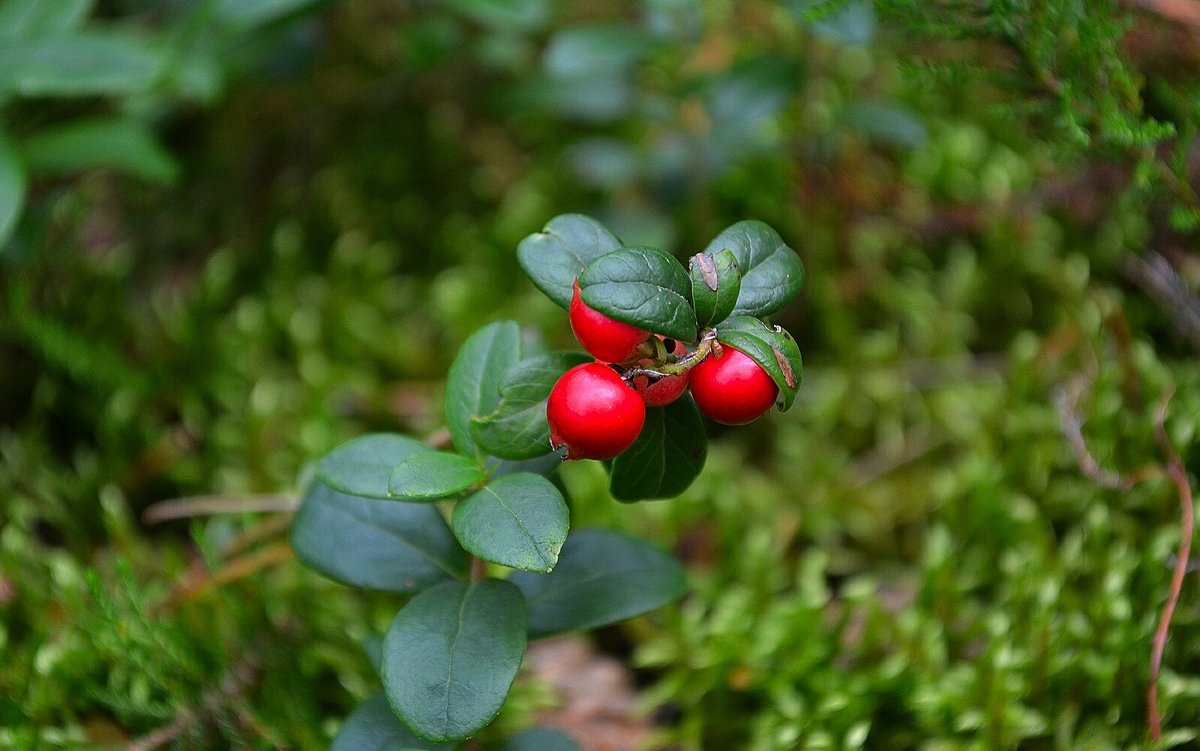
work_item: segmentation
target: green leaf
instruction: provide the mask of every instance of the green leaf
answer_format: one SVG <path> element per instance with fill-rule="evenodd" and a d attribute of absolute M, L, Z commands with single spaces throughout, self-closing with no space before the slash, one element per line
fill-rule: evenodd
<path fill-rule="evenodd" d="M 458 503 L 453 511 L 452 528 L 456 537 L 466 550 L 485 560 L 525 571 L 548 572 L 554 568 L 569 528 L 569 511 L 561 493 L 549 480 L 536 474 L 516 472 L 495 481 Z"/>
<path fill-rule="evenodd" d="M 391 498 L 390 486 L 393 470 L 401 461 L 416 454 L 433 451 L 430 447 L 405 435 L 386 433 L 364 435 L 343 444 L 325 456 L 316 466 L 316 476 L 332 488 L 341 492 L 363 497 L 385 499 Z"/>
<path fill-rule="evenodd" d="M 754 220 L 745 220 L 732 225 L 717 236 L 703 252 L 714 257 L 726 248 L 735 254 L 742 277 L 740 293 L 732 315 L 766 316 L 781 309 L 797 295 L 803 282 L 804 272 L 802 264 L 794 250 L 784 244 L 779 234 L 765 223 Z"/>
<path fill-rule="evenodd" d="M 94 5 L 94 0 L 7 0 L 0 4 L 0 39 L 11 39 L 49 36 L 77 29 L 90 13 Z"/>
<path fill-rule="evenodd" d="M 573 283 L 589 262 L 621 247 L 619 240 L 597 220 L 580 214 L 564 214 L 552 218 L 542 231 L 530 235 L 523 239 L 517 249 L 518 262 L 534 285 L 562 308 L 567 309 L 573 296 Z"/>
<path fill-rule="evenodd" d="M 522 340 L 519 326 L 514 321 L 498 321 L 487 325 L 476 332 L 464 343 L 448 371 L 444 399 L 445 419 L 457 450 L 464 455 L 473 455 L 481 460 L 485 457 L 471 434 L 471 421 L 473 417 L 492 414 L 500 400 L 500 386 L 505 372 L 521 358 Z"/>
<path fill-rule="evenodd" d="M 758 319 L 748 316 L 739 316 L 727 320 L 716 328 L 717 340 L 723 344 L 728 344 L 752 358 L 769 374 L 779 387 L 778 407 L 784 412 L 792 405 L 802 376 L 803 367 L 799 348 L 791 334 L 779 327 L 772 327 Z"/>
<path fill-rule="evenodd" d="M 448 526 L 435 507 L 427 505 L 382 502 L 341 493 L 315 480 L 307 488 L 290 530 L 291 544 L 304 564 L 325 576 L 350 585 L 385 591 L 406 593 L 415 592 L 450 577 L 465 577 L 468 565 L 467 557 L 455 540 Z"/>
<path fill-rule="evenodd" d="M 920 117 L 911 110 L 901 105 L 865 102 L 858 102 L 846 107 L 844 118 L 847 124 L 873 139 L 903 147 L 912 148 L 920 145 L 926 141 L 928 136 L 926 128 Z"/>
<path fill-rule="evenodd" d="M 402 720 L 416 735 L 432 742 L 458 741 L 474 735 L 497 715 L 519 670 L 526 644 L 527 608 L 519 590 L 508 582 L 492 579 L 475 582 L 448 582 L 431 588 L 415 596 L 395 617 L 385 637 L 382 670 L 383 685 L 390 704 Z"/>
<path fill-rule="evenodd" d="M 592 358 L 583 353 L 571 352 L 556 352 L 525 359 L 514 365 L 505 373 L 500 389 L 501 399 L 495 411 L 487 416 L 474 418 L 471 425 L 473 438 L 481 448 L 500 458 L 517 460 L 534 458 L 552 452 L 549 440 L 549 428 L 546 417 L 546 401 L 553 386 L 565 371 Z"/>
<path fill-rule="evenodd" d="M 590 262 L 579 277 L 582 298 L 585 303 L 614 319 L 660 334 L 683 341 L 694 341 L 696 337 L 696 319 L 689 300 L 691 282 L 687 272 L 674 257 L 659 249 L 648 247 L 631 247 L 608 253 Z"/>
<path fill-rule="evenodd" d="M 614 498 L 623 501 L 634 501 L 677 496 L 689 487 L 703 468 L 707 455 L 707 438 L 703 420 L 692 398 L 686 395 L 666 407 L 647 409 L 645 425 L 639 437 L 631 447 L 612 461 L 610 490 Z"/>
<path fill-rule="evenodd" d="M 145 91 L 157 80 L 163 64 L 163 56 L 136 38 L 109 31 L 92 30 L 65 35 L 7 42 L 0 46 L 0 95 L 11 93 L 26 96 L 79 96 L 126 94 Z"/>
<path fill-rule="evenodd" d="M 218 0 L 215 11 L 217 17 L 240 30 L 248 30 L 274 22 L 308 7 L 316 4 L 319 0 Z"/>
<path fill-rule="evenodd" d="M 143 123 L 127 118 L 98 118 L 77 121 L 41 132 L 26 140 L 23 150 L 30 170 L 47 173 L 67 174 L 91 168 L 105 167 L 153 182 L 170 183 L 178 177 L 179 167 L 171 155 L 162 148 L 149 128 Z"/>
<path fill-rule="evenodd" d="M 580 747 L 573 741 L 571 737 L 561 730 L 543 727 L 533 727 L 511 737 L 500 747 L 500 751 L 580 751 Z"/>
<path fill-rule="evenodd" d="M 654 37 L 642 29 L 631 24 L 612 23 L 607 24 L 579 25 L 568 27 L 553 34 L 547 44 L 544 55 L 544 66 L 551 75 L 562 78 L 575 78 L 619 72 L 629 67 L 653 51 L 657 44 Z"/>
<path fill-rule="evenodd" d="M 389 706 L 384 693 L 376 693 L 360 704 L 345 721 L 332 743 L 329 751 L 451 751 L 454 743 L 431 743 L 420 739 L 401 723 Z"/>
<path fill-rule="evenodd" d="M 731 250 L 725 249 L 714 257 L 701 252 L 692 257 L 689 267 L 692 287 L 692 299 L 699 329 L 703 329 L 719 323 L 729 316 L 736 305 L 741 286 L 741 277 L 736 257 Z"/>
<path fill-rule="evenodd" d="M 2 130 L 0 130 L 0 248 L 6 243 L 15 228 L 24 206 L 26 187 L 26 179 L 25 170 L 14 148 Z"/>
<path fill-rule="evenodd" d="M 515 572 L 510 579 L 524 594 L 529 605 L 530 637 L 537 638 L 570 631 L 596 628 L 651 611 L 679 598 L 686 589 L 686 577 L 680 564 L 668 554 L 640 540 L 612 531 L 586 530 L 572 533 L 564 545 L 555 570 L 548 574 Z"/>
<path fill-rule="evenodd" d="M 550 17 L 550 5 L 548 0 L 442 0 L 446 6 L 469 17 L 482 24 L 499 31 L 518 32 L 526 32 L 535 31 L 543 26 Z"/>
<path fill-rule="evenodd" d="M 431 451 L 413 454 L 395 465 L 389 480 L 389 497 L 407 501 L 434 500 L 456 494 L 484 480 L 485 475 L 477 463 L 457 454 Z"/>

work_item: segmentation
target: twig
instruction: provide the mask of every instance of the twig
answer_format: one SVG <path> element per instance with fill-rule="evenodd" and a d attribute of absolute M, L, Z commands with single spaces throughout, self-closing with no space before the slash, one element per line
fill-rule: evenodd
<path fill-rule="evenodd" d="M 198 722 L 213 716 L 223 707 L 230 703 L 258 680 L 260 669 L 257 658 L 250 653 L 246 653 L 232 666 L 222 679 L 218 686 L 205 694 L 198 705 L 194 707 L 184 707 L 170 723 L 135 740 L 126 747 L 126 751 L 154 751 L 179 738 Z"/>
<path fill-rule="evenodd" d="M 1176 331 L 1188 341 L 1195 350 L 1200 351 L 1200 302 L 1167 259 L 1155 251 L 1149 251 L 1143 256 L 1130 255 L 1124 262 L 1123 271 L 1138 286 L 1166 313 Z"/>
<path fill-rule="evenodd" d="M 266 547 L 254 553 L 232 560 L 228 564 L 197 581 L 183 582 L 172 593 L 162 607 L 169 609 L 181 603 L 191 601 L 227 584 L 275 565 L 292 560 L 295 554 L 288 542 L 284 541 Z"/>
<path fill-rule="evenodd" d="M 297 508 L 298 502 L 294 497 L 276 494 L 253 494 L 237 497 L 214 495 L 182 497 L 154 503 L 143 512 L 142 519 L 147 524 L 155 524 L 170 520 L 200 516 L 239 513 L 258 513 L 291 512 Z"/>
<path fill-rule="evenodd" d="M 1148 717 L 1151 738 L 1156 742 L 1160 740 L 1162 735 L 1161 720 L 1158 704 L 1158 686 L 1163 656 L 1172 618 L 1177 607 L 1189 561 L 1194 532 L 1193 496 L 1186 470 L 1178 453 L 1170 441 L 1165 429 L 1166 407 L 1172 395 L 1169 391 L 1161 401 L 1155 424 L 1155 434 L 1157 442 L 1167 458 L 1166 476 L 1175 486 L 1178 492 L 1181 508 L 1181 539 L 1173 571 L 1167 600 L 1164 604 L 1154 636 L 1150 665 L 1150 675 L 1147 693 Z"/>
<path fill-rule="evenodd" d="M 1165 431 L 1166 410 L 1174 390 L 1167 391 L 1160 401 L 1154 423 L 1155 438 L 1166 459 L 1166 466 L 1149 466 L 1130 474 L 1122 474 L 1101 466 L 1089 451 L 1082 433 L 1083 420 L 1077 410 L 1079 396 L 1086 384 L 1090 385 L 1091 378 L 1081 376 L 1073 381 L 1070 388 L 1059 387 L 1055 389 L 1054 398 L 1059 410 L 1062 430 L 1073 450 L 1081 473 L 1103 488 L 1123 490 L 1150 479 L 1165 477 L 1176 487 L 1180 503 L 1180 545 L 1174 559 L 1170 587 L 1153 636 L 1147 692 L 1147 720 L 1151 739 L 1156 743 L 1162 738 L 1162 722 L 1158 699 L 1158 690 L 1163 658 L 1172 620 L 1180 597 L 1184 578 L 1188 571 L 1194 532 L 1193 494 L 1184 464 Z"/>

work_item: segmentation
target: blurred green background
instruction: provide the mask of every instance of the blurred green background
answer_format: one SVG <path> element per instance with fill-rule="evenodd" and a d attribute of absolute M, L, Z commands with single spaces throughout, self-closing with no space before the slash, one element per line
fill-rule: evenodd
<path fill-rule="evenodd" d="M 441 378 L 458 345 L 481 323 L 516 317 L 563 346 L 571 341 L 564 314 L 534 291 L 514 263 L 515 244 L 558 212 L 592 213 L 626 241 L 690 255 L 731 222 L 756 217 L 775 227 L 803 258 L 809 277 L 801 300 L 776 316 L 799 340 L 807 368 L 796 408 L 737 431 L 718 429 L 707 470 L 680 499 L 626 507 L 607 497 L 602 469 L 587 462 L 564 469 L 576 525 L 606 525 L 647 537 L 685 559 L 694 589 L 681 604 L 597 634 L 592 641 L 633 669 L 657 749 L 1125 749 L 1145 746 L 1150 644 L 1180 542 L 1179 497 L 1162 479 L 1125 490 L 1104 489 L 1081 473 L 1054 397 L 1066 387 L 1096 460 L 1124 472 L 1164 461 L 1152 429 L 1161 394 L 1174 388 L 1165 427 L 1189 468 L 1200 462 L 1200 301 L 1200 3 L 1194 0 L 945 2 L 418 0 L 0 0 L 0 749 L 120 748 L 174 726 L 164 749 L 325 749 L 343 717 L 378 685 L 359 641 L 384 628 L 398 601 L 323 581 L 288 557 L 282 516 L 248 510 L 287 501 L 309 463 L 342 441 L 373 428 L 432 435 L 440 425 Z M 1166 649 L 1161 687 L 1165 748 L 1200 744 L 1200 601 L 1189 577 Z M 528 674 L 483 748 L 554 701 Z M 141 516 L 156 501 L 213 495 L 227 513 L 156 523 Z"/>

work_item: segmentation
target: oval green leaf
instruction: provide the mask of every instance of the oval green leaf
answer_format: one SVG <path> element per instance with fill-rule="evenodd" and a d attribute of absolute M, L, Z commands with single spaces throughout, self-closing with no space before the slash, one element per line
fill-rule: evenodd
<path fill-rule="evenodd" d="M 569 735 L 560 730 L 546 727 L 534 727 L 521 732 L 511 737 L 500 747 L 500 751 L 579 751 L 580 748 Z"/>
<path fill-rule="evenodd" d="M 0 3 L 0 38 L 8 38 L 48 36 L 74 30 L 81 25 L 94 6 L 94 0 L 56 0 L 52 2 L 45 0 L 6 0 Z"/>
<path fill-rule="evenodd" d="M 529 235 L 521 241 L 517 249 L 518 260 L 523 270 L 536 287 L 562 308 L 568 309 L 573 293 L 573 284 L 586 266 L 595 259 L 620 248 L 620 241 L 603 225 L 593 218 L 579 214 L 565 214 L 554 217 L 547 223 L 542 231 Z"/>
<path fill-rule="evenodd" d="M 509 582 L 490 579 L 477 582 L 448 582 L 431 588 L 417 595 L 396 615 L 385 637 L 381 672 L 386 696 L 395 713 L 418 737 L 435 742 L 458 741 L 470 737 L 491 722 L 503 704 L 522 661 L 526 644 L 527 608 L 519 590 Z"/>
<path fill-rule="evenodd" d="M 714 257 L 701 252 L 692 257 L 689 266 L 692 288 L 692 299 L 699 329 L 707 328 L 719 323 L 729 316 L 736 305 L 741 286 L 741 278 L 736 257 L 731 250 L 725 249 Z"/>
<path fill-rule="evenodd" d="M 561 551 L 555 571 L 547 574 L 515 572 L 510 579 L 524 594 L 529 606 L 529 628 L 532 639 L 565 632 L 600 627 L 651 611 L 679 598 L 686 591 L 686 579 L 682 566 L 668 554 L 640 540 L 616 532 L 597 530 L 585 530 L 571 534 Z"/>
<path fill-rule="evenodd" d="M 647 408 L 645 425 L 639 437 L 631 447 L 612 461 L 610 491 L 616 499 L 627 502 L 678 496 L 689 487 L 703 468 L 707 455 L 707 439 L 703 418 L 690 395 L 686 395 L 664 408 Z"/>
<path fill-rule="evenodd" d="M 396 464 L 389 479 L 389 494 L 392 498 L 408 501 L 419 501 L 434 500 L 456 494 L 484 480 L 486 476 L 476 462 L 457 454 L 430 451 L 413 454 Z"/>
<path fill-rule="evenodd" d="M 390 707 L 383 693 L 376 693 L 360 704 L 345 721 L 332 743 L 329 751 L 451 751 L 454 743 L 433 743 L 421 740 L 400 722 Z"/>
<path fill-rule="evenodd" d="M 742 277 L 738 299 L 731 315 L 767 316 L 781 309 L 797 295 L 803 283 L 804 269 L 799 257 L 782 239 L 776 231 L 761 221 L 747 220 L 732 225 L 717 236 L 703 252 L 715 258 L 723 249 L 731 250 L 736 258 Z"/>
<path fill-rule="evenodd" d="M 92 31 L 13 41 L 0 45 L 0 94 L 11 93 L 26 96 L 80 96 L 129 94 L 147 90 L 157 80 L 163 64 L 162 55 L 134 37 L 108 31 Z"/>
<path fill-rule="evenodd" d="M 518 473 L 505 476 L 484 487 L 457 504 L 453 511 L 452 530 L 464 549 L 485 560 L 524 571 L 549 572 L 554 568 L 569 530 L 569 511 L 562 495 L 552 483 L 542 476 L 530 473 Z"/>
<path fill-rule="evenodd" d="M 515 460 L 531 459 L 550 453 L 549 428 L 546 417 L 546 401 L 553 386 L 565 371 L 574 366 L 591 360 L 591 356 L 576 352 L 554 352 L 525 359 L 513 366 L 505 373 L 500 390 L 501 398 L 495 412 L 484 417 L 473 418 L 471 427 L 473 438 L 482 449 L 499 458 Z"/>
<path fill-rule="evenodd" d="M 434 451 L 430 447 L 407 436 L 389 433 L 377 433 L 359 437 L 339 446 L 320 460 L 315 468 L 316 476 L 331 487 L 341 492 L 363 497 L 385 499 L 391 498 L 390 481 L 394 468 L 403 460 L 416 454 Z"/>
<path fill-rule="evenodd" d="M 451 577 L 465 577 L 468 566 L 467 556 L 457 543 L 445 521 L 433 506 L 401 503 L 387 503 L 338 492 L 319 481 L 313 481 L 307 489 L 290 529 L 291 544 L 304 564 L 323 575 L 349 585 L 390 592 L 412 593 Z"/>
<path fill-rule="evenodd" d="M 778 326 L 772 327 L 758 319 L 748 316 L 738 316 L 727 320 L 716 328 L 717 341 L 727 344 L 741 351 L 756 361 L 769 374 L 779 387 L 777 405 L 782 412 L 788 410 L 794 401 L 802 375 L 802 360 L 798 345 L 790 333 Z"/>
<path fill-rule="evenodd" d="M 4 133 L 0 130 L 0 248 L 4 245 L 15 228 L 23 209 L 26 187 L 26 177 L 24 168 L 14 148 Z"/>
<path fill-rule="evenodd" d="M 582 300 L 590 306 L 612 318 L 656 333 L 683 341 L 694 341 L 697 333 L 696 317 L 690 302 L 691 282 L 687 272 L 674 257 L 664 251 L 649 247 L 631 247 L 618 250 L 595 259 L 585 268 L 579 278 Z"/>
<path fill-rule="evenodd" d="M 444 401 L 445 419 L 456 449 L 462 454 L 472 456 L 482 461 L 485 456 L 471 434 L 471 418 L 493 413 L 500 399 L 500 386 L 505 372 L 521 359 L 522 339 L 519 326 L 514 321 L 498 321 L 485 326 L 473 334 L 461 347 L 447 374 Z"/>
<path fill-rule="evenodd" d="M 178 176 L 179 168 L 172 156 L 159 144 L 151 130 L 143 123 L 127 118 L 96 118 L 77 121 L 40 132 L 28 139 L 24 146 L 26 161 L 31 170 L 44 173 L 65 174 L 97 167 L 107 168 L 152 182 L 170 183 Z"/>

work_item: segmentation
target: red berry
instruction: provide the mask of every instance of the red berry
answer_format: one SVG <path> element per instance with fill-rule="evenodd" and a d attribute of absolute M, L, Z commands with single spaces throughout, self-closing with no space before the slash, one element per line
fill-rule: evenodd
<path fill-rule="evenodd" d="M 657 379 L 652 382 L 649 376 L 641 375 L 632 379 L 631 384 L 642 398 L 646 405 L 652 407 L 669 405 L 678 399 L 686 391 L 688 384 L 688 375 L 674 375 Z M 687 354 L 687 349 L 682 343 L 673 340 L 671 354 L 679 357 Z M 655 363 L 653 359 L 648 358 L 637 361 L 637 366 L 648 368 L 653 367 Z M 661 335 L 657 335 L 661 339 L 665 339 Z"/>
<path fill-rule="evenodd" d="M 582 301 L 578 282 L 576 280 L 573 290 L 573 295 L 569 308 L 569 318 L 572 329 L 577 339 L 588 352 L 602 362 L 620 363 L 631 359 L 636 353 L 639 346 L 650 336 L 649 332 L 626 323 L 615 320 L 592 308 Z"/>
<path fill-rule="evenodd" d="M 723 344 L 721 357 L 712 354 L 689 371 L 689 384 L 694 398 L 701 411 L 717 422 L 732 425 L 746 424 L 760 417 L 773 405 L 778 394 L 778 386 L 768 373 L 754 360 L 742 352 Z"/>
<path fill-rule="evenodd" d="M 556 383 L 549 394 L 547 408 L 551 445 L 556 449 L 566 445 L 566 459 L 610 459 L 625 451 L 638 438 L 645 421 L 645 406 L 640 398 L 613 369 L 601 363 L 589 363 L 577 366 L 565 372 Z"/>

